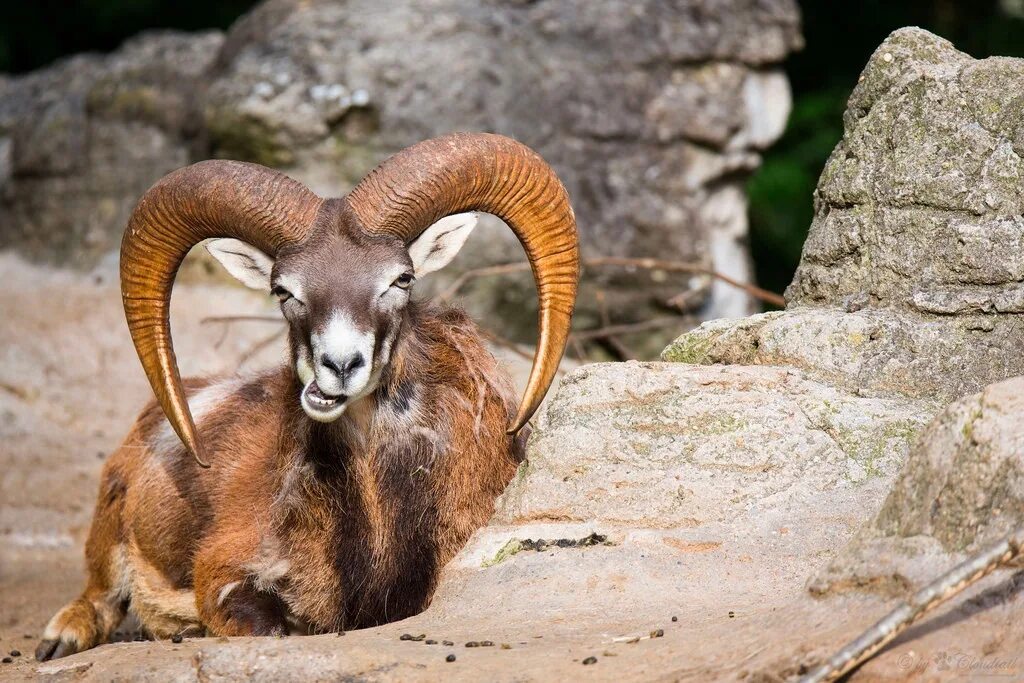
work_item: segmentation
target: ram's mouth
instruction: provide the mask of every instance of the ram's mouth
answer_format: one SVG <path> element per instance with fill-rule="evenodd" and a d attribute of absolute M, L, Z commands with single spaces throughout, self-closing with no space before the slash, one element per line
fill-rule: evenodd
<path fill-rule="evenodd" d="M 322 392 L 315 379 L 306 384 L 301 396 L 301 402 L 305 411 L 311 418 L 322 421 L 331 421 L 337 418 L 344 411 L 347 395 L 332 395 Z"/>

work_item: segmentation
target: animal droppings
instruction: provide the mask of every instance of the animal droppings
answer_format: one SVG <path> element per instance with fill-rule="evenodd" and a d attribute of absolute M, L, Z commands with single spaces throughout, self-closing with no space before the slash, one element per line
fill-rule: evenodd
<path fill-rule="evenodd" d="M 730 618 L 734 618 L 735 616 L 735 612 L 733 611 L 729 611 L 728 613 L 728 617 Z"/>
<path fill-rule="evenodd" d="M 541 552 L 554 547 L 561 548 L 568 548 L 587 547 L 599 545 L 612 545 L 603 534 L 592 533 L 589 535 L 579 539 L 553 539 L 549 540 L 545 539 L 524 539 L 520 541 L 520 550 L 532 550 Z"/>
<path fill-rule="evenodd" d="M 12 663 L 13 661 L 12 657 L 6 656 L 8 657 L 3 657 L 2 662 L 6 664 L 8 663 Z"/>
<path fill-rule="evenodd" d="M 19 650 L 15 649 L 11 650 L 9 654 L 13 657 L 17 657 L 21 656 L 21 652 Z"/>
<path fill-rule="evenodd" d="M 595 656 L 592 656 L 585 658 L 582 662 L 583 665 L 589 665 L 596 664 L 598 660 Z"/>
<path fill-rule="evenodd" d="M 453 646 L 454 644 L 454 642 L 449 640 L 444 640 L 443 643 L 443 645 L 448 646 Z"/>
<path fill-rule="evenodd" d="M 508 650 L 512 649 L 511 645 L 507 643 L 502 643 L 500 647 L 504 650 Z"/>
<path fill-rule="evenodd" d="M 171 642 L 176 644 L 180 644 L 183 640 L 183 636 L 180 634 L 174 634 L 171 638 Z"/>
<path fill-rule="evenodd" d="M 412 640 L 412 635 L 408 633 L 402 633 L 399 639 L 403 641 L 405 641 Z"/>
<path fill-rule="evenodd" d="M 454 654 L 448 654 L 446 658 L 446 662 L 452 662 L 456 661 L 456 655 Z"/>
<path fill-rule="evenodd" d="M 432 639 L 427 639 L 425 642 L 425 644 L 429 645 L 433 645 L 437 643 L 437 641 Z"/>
<path fill-rule="evenodd" d="M 470 641 L 466 643 L 465 642 L 465 647 L 469 648 L 473 648 L 481 646 L 480 645 L 480 643 L 476 641 Z"/>
<path fill-rule="evenodd" d="M 650 635 L 652 639 L 653 638 L 659 638 L 664 636 L 664 630 L 662 629 L 656 629 L 658 630 L 651 631 Z"/>
<path fill-rule="evenodd" d="M 672 622 L 676 622 L 678 621 L 678 617 L 676 616 L 672 616 L 671 619 Z"/>
<path fill-rule="evenodd" d="M 494 646 L 494 642 L 489 640 L 485 640 L 480 642 L 480 646 L 483 647 L 489 647 Z"/>

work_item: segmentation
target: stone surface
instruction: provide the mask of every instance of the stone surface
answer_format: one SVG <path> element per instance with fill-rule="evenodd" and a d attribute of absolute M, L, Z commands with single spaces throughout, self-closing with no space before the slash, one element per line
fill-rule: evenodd
<path fill-rule="evenodd" d="M 431 608 L 419 616 L 395 624 L 337 635 L 280 639 L 188 639 L 183 643 L 116 643 L 40 666 L 23 658 L 9 668 L 10 674 L 69 680 L 107 680 L 131 671 L 134 680 L 481 680 L 553 680 L 582 675 L 599 680 L 782 680 L 821 658 L 887 609 L 885 597 L 847 593 L 816 600 L 804 589 L 808 571 L 831 559 L 881 501 L 909 444 L 934 409 L 928 402 L 858 397 L 809 379 L 797 370 L 769 367 L 703 367 L 666 363 L 588 365 L 570 374 L 547 409 L 526 466 L 498 503 L 498 512 L 447 568 Z M 99 462 L 80 450 L 41 440 L 50 426 L 43 422 L 16 447 L 52 464 L 32 485 L 51 486 L 77 460 L 80 474 L 53 488 L 66 492 L 29 505 L 4 502 L 0 510 L 15 527 L 47 512 L 30 545 L 8 533 L 3 542 L 16 547 L 5 567 L 0 647 L 25 647 L 23 633 L 36 634 L 51 611 L 74 593 L 81 578 L 78 554 L 88 510 L 59 507 L 71 489 L 88 502 Z M 947 627 L 942 633 L 918 632 L 861 670 L 865 676 L 905 677 L 910 663 L 940 680 L 953 679 L 935 660 L 953 638 L 965 650 L 1005 657 L 1024 634 L 1014 612 L 1021 598 L 1011 593 L 998 602 L 986 596 L 1004 589 L 1006 574 L 1000 572 L 974 591 L 985 607 L 939 612 Z M 211 304 L 209 294 L 222 288 L 184 286 L 178 315 L 182 349 L 211 341 L 187 319 Z M 127 424 L 130 399 L 97 392 L 92 404 Z M 28 297 L 14 312 L 19 325 L 42 305 Z M 33 471 L 33 463 L 9 456 L 7 471 Z M 399 640 L 402 633 L 423 634 L 439 644 Z M 43 543 L 46 528 L 60 530 L 61 544 Z M 466 642 L 487 640 L 496 645 L 472 648 Z M 67 289 L 75 278 L 54 284 Z M 598 662 L 581 670 L 589 656 Z"/>
<path fill-rule="evenodd" d="M 27 76 L 0 80 L 0 248 L 12 248 L 32 258 L 89 267 L 116 248 L 130 212 L 143 192 L 160 176 L 192 160 L 191 137 L 195 135 L 194 109 L 199 79 L 213 61 L 223 39 L 217 32 L 190 34 L 163 32 L 144 34 L 127 42 L 119 51 L 109 56 L 79 55 Z"/>
<path fill-rule="evenodd" d="M 30 75 L 0 81 L 0 243 L 36 258 L 88 268 L 118 246 L 127 216 L 141 192 L 168 170 L 208 156 L 243 159 L 281 168 L 328 197 L 342 194 L 387 155 L 417 141 L 454 130 L 489 130 L 513 136 L 534 147 L 554 165 L 570 191 L 587 255 L 660 257 L 710 264 L 740 280 L 750 281 L 744 179 L 760 165 L 759 153 L 781 134 L 791 105 L 788 84 L 778 64 L 801 43 L 798 8 L 793 0 L 688 0 L 677 3 L 574 0 L 559 3 L 459 0 L 379 3 L 374 0 L 267 0 L 237 22 L 226 35 L 145 34 L 108 57 L 80 56 Z M 599 325 L 605 308 L 617 324 L 664 314 L 664 302 L 682 290 L 697 289 L 688 306 L 702 319 L 753 312 L 753 304 L 744 292 L 710 280 L 607 267 L 590 269 L 578 308 L 581 328 Z M 537 309 L 528 273 L 472 280 L 460 294 L 468 309 L 502 335 L 532 343 Z M 436 286 L 439 290 L 467 269 L 522 258 L 513 234 L 489 216 Z M 668 332 L 629 337 L 641 355 L 652 356 L 672 337 Z"/>
<path fill-rule="evenodd" d="M 860 531 L 851 544 L 811 582 L 812 590 L 819 594 L 855 585 L 883 588 L 920 582 L 936 572 L 934 558 L 949 555 L 963 557 L 981 550 L 1024 522 L 1024 378 L 1019 377 L 992 385 L 947 407 L 925 430 L 877 515 Z M 1024 572 L 1018 577 L 1024 587 Z"/>
<path fill-rule="evenodd" d="M 756 315 L 739 320 L 720 320 L 707 322 L 678 338 L 663 351 L 663 360 L 702 364 L 779 365 L 796 367 L 821 380 L 865 396 L 912 397 L 947 402 L 976 391 L 993 382 L 1024 373 L 1024 328 L 1016 316 L 974 315 L 931 317 L 903 315 L 888 310 L 872 308 L 851 312 L 829 308 L 808 307 Z"/>

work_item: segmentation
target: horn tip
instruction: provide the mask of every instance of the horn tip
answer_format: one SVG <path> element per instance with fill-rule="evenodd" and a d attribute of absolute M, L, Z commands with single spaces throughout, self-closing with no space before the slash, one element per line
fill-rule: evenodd
<path fill-rule="evenodd" d="M 208 470 L 211 466 L 204 457 L 204 455 L 199 448 L 193 448 L 189 449 L 195 461 L 200 467 Z"/>
<path fill-rule="evenodd" d="M 506 435 L 516 435 L 527 423 L 532 415 L 532 411 L 527 412 L 525 411 L 521 411 L 512 422 L 506 430 Z"/>

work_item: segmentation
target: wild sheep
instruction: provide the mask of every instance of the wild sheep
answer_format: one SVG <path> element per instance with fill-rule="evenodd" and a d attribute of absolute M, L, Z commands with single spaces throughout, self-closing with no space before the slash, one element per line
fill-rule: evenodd
<path fill-rule="evenodd" d="M 564 189 L 550 167 L 535 153 L 511 139 L 489 134 L 452 134 L 414 145 L 385 161 L 344 198 L 322 199 L 285 175 L 256 165 L 229 161 L 204 161 L 171 173 L 145 193 L 131 217 L 120 249 L 123 303 L 131 336 L 157 399 L 142 412 L 126 439 L 105 465 L 86 551 L 88 575 L 85 591 L 51 618 L 35 654 L 40 661 L 63 656 L 104 643 L 130 608 L 155 638 L 187 633 L 254 635 L 331 631 L 379 624 L 413 615 L 428 606 L 440 570 L 493 511 L 493 503 L 522 459 L 523 429 L 548 389 L 565 346 L 577 286 L 579 263 L 575 220 Z M 289 328 L 290 362 L 257 377 L 181 382 L 171 341 L 167 309 L 176 270 L 191 247 L 210 237 L 209 250 L 239 281 L 275 293 Z M 526 392 L 516 413 L 509 385 L 472 322 L 459 310 L 410 300 L 414 279 L 448 264 L 476 223 L 471 211 L 485 211 L 503 218 L 522 242 L 533 269 L 540 303 L 538 347 Z"/>

